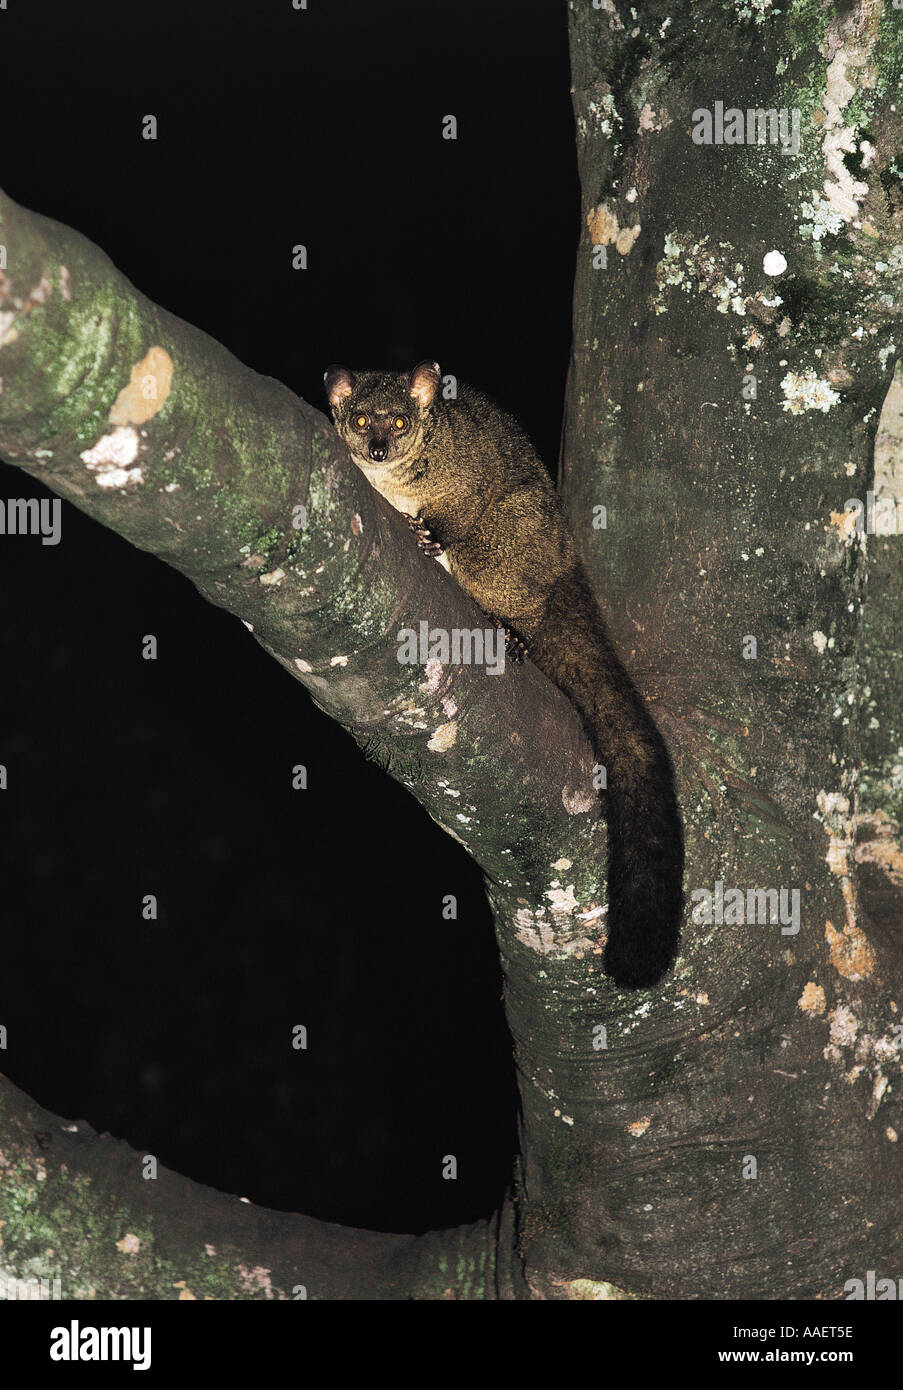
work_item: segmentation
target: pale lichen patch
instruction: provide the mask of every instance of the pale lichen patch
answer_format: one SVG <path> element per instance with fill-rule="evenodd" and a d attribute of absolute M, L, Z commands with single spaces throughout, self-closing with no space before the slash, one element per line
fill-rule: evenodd
<path fill-rule="evenodd" d="M 639 115 L 639 129 L 641 133 L 652 132 L 659 132 L 671 124 L 671 116 L 666 112 L 656 113 L 651 104 L 647 101 L 642 108 Z"/>
<path fill-rule="evenodd" d="M 572 912 L 579 906 L 574 895 L 574 884 L 570 884 L 564 889 L 554 886 L 545 892 L 544 896 L 550 900 L 552 912 Z"/>
<path fill-rule="evenodd" d="M 887 1077 L 883 1073 L 879 1073 L 873 1080 L 872 1093 L 868 1104 L 866 1108 L 866 1115 L 868 1119 L 872 1119 L 877 1112 L 888 1086 L 889 1082 Z"/>
<path fill-rule="evenodd" d="M 851 545 L 856 538 L 858 513 L 855 508 L 840 512 L 832 510 L 829 514 L 829 521 L 831 525 L 837 528 L 845 545 Z"/>
<path fill-rule="evenodd" d="M 798 1001 L 798 1007 L 805 1013 L 811 1016 L 823 1015 L 826 1007 L 825 991 L 822 987 L 810 981 L 806 985 Z"/>
<path fill-rule="evenodd" d="M 434 752 L 446 752 L 454 745 L 457 739 L 457 720 L 452 720 L 436 729 L 427 743 L 427 748 Z"/>
<path fill-rule="evenodd" d="M 851 873 L 855 834 L 855 825 L 850 813 L 849 797 L 841 793 L 828 793 L 822 790 L 817 794 L 818 818 L 822 819 L 829 838 L 828 848 L 825 858 L 831 872 L 840 877 L 847 931 L 855 931 L 857 914 L 854 880 Z"/>
<path fill-rule="evenodd" d="M 562 957 L 582 957 L 596 950 L 596 943 L 584 937 L 569 939 L 560 932 L 558 927 L 545 919 L 546 908 L 539 908 L 535 912 L 525 906 L 514 913 L 515 935 L 522 944 L 542 955 Z"/>
<path fill-rule="evenodd" d="M 132 368 L 129 383 L 121 389 L 110 411 L 110 422 L 118 425 L 143 424 L 157 414 L 164 404 L 171 390 L 173 363 L 169 354 L 160 346 L 152 346 L 143 359 Z"/>
<path fill-rule="evenodd" d="M 852 981 L 862 980 L 873 973 L 876 963 L 875 954 L 864 932 L 858 927 L 848 922 L 841 931 L 837 931 L 831 922 L 826 921 L 825 936 L 828 943 L 831 963 L 840 975 Z"/>
<path fill-rule="evenodd" d="M 442 664 L 437 658 L 429 658 L 425 664 L 425 681 L 420 685 L 420 689 L 426 693 L 433 695 L 437 694 L 441 684 L 444 669 Z"/>
<path fill-rule="evenodd" d="M 573 1301 L 634 1301 L 634 1296 L 610 1283 L 587 1279 L 577 1279 L 568 1281 L 565 1285 L 568 1298 Z"/>
<path fill-rule="evenodd" d="M 651 1117 L 646 1116 L 629 1123 L 627 1127 L 628 1132 L 634 1137 L 640 1137 L 646 1133 L 650 1127 L 651 1123 Z"/>
<path fill-rule="evenodd" d="M 854 223 L 858 215 L 860 202 L 868 192 L 868 184 L 854 177 L 844 161 L 844 155 L 855 154 L 857 149 L 855 128 L 844 124 L 843 112 L 855 94 L 856 88 L 847 75 L 847 68 L 864 68 L 867 60 L 867 49 L 846 43 L 836 50 L 827 69 L 826 88 L 822 103 L 825 114 L 823 152 L 829 176 L 823 185 L 828 202 L 833 212 L 846 223 Z"/>
<path fill-rule="evenodd" d="M 562 790 L 562 802 L 567 812 L 572 815 L 587 813 L 599 802 L 594 790 L 585 786 L 575 786 L 567 783 Z"/>
<path fill-rule="evenodd" d="M 641 230 L 641 224 L 637 223 L 630 227 L 620 227 L 616 214 L 609 208 L 606 202 L 588 212 L 586 220 L 593 245 L 607 246 L 612 243 L 622 256 L 629 254 Z"/>
<path fill-rule="evenodd" d="M 285 571 L 281 568 L 277 568 L 272 571 L 259 575 L 259 583 L 265 587 L 271 587 L 279 584 L 285 577 Z"/>
<path fill-rule="evenodd" d="M 830 1041 L 836 1046 L 853 1046 L 860 1026 L 852 1010 L 847 1005 L 839 1005 L 833 1009 L 828 1016 L 830 1027 Z"/>
<path fill-rule="evenodd" d="M 810 367 L 802 373 L 788 371 L 780 383 L 785 398 L 782 409 L 796 415 L 815 410 L 827 413 L 840 399 L 839 393 L 834 390 L 827 381 L 820 379 Z"/>

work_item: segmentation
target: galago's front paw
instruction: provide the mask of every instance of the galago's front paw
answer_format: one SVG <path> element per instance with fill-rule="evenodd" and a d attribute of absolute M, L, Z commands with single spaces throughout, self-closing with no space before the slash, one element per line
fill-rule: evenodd
<path fill-rule="evenodd" d="M 519 664 L 523 662 L 528 654 L 529 649 L 523 639 L 518 636 L 512 629 L 505 628 L 506 657 L 514 664 Z"/>
<path fill-rule="evenodd" d="M 405 514 L 407 522 L 415 537 L 419 549 L 424 553 L 434 558 L 443 554 L 443 546 L 434 536 L 422 515 L 415 518 L 408 514 Z"/>

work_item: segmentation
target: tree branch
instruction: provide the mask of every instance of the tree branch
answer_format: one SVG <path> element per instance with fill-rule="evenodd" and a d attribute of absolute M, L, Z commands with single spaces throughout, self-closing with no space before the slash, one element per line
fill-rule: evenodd
<path fill-rule="evenodd" d="M 602 828 L 591 780 L 592 755 L 570 703 L 530 664 L 494 677 L 476 666 L 400 665 L 396 635 L 401 627 L 486 628 L 487 620 L 441 568 L 418 553 L 402 520 L 369 488 L 324 417 L 272 379 L 259 377 L 201 332 L 149 302 L 83 236 L 0 197 L 0 243 L 7 248 L 7 268 L 0 278 L 0 454 L 85 512 L 183 572 L 210 601 L 241 617 L 268 652 L 468 849 L 488 877 L 506 969 L 517 972 L 517 954 L 528 971 L 559 932 L 562 952 L 596 950 Z M 408 1242 L 267 1213 L 250 1234 L 235 1222 L 234 1201 L 192 1186 L 191 1202 L 230 1234 L 234 1271 L 261 1265 L 284 1292 L 295 1281 L 309 1284 L 312 1296 L 362 1297 L 368 1289 L 426 1291 L 440 1268 L 461 1271 L 451 1282 L 452 1296 L 482 1296 L 494 1288 L 495 1251 L 486 1248 L 504 1230 L 507 1261 L 513 1257 L 512 1214 L 507 1204 L 495 1222 Z M 28 1134 L 27 1103 L 11 1089 L 5 1098 L 4 1148 L 14 1141 L 24 1183 L 38 1162 L 47 1169 L 39 1204 L 4 1225 L 6 1257 L 31 1258 L 34 1230 L 65 1217 L 57 1248 L 71 1239 L 72 1202 L 51 1203 L 65 1183 L 89 1186 L 103 1207 L 108 1180 L 118 1192 L 139 1159 L 122 1145 L 67 1136 L 52 1116 L 34 1122 L 54 1134 L 53 1155 L 66 1159 L 55 1171 Z M 122 1224 L 143 1228 L 152 1213 L 154 1238 L 170 1250 L 165 1232 L 179 1230 L 186 1189 L 174 1179 L 133 1186 L 103 1257 L 67 1278 L 113 1295 L 166 1296 L 171 1283 L 142 1272 L 139 1295 L 110 1251 Z M 345 1283 L 333 1267 L 339 1245 L 346 1271 L 358 1268 L 361 1242 L 371 1254 L 374 1275 Z M 226 1296 L 256 1293 L 238 1281 Z M 499 1288 L 508 1297 L 515 1286 L 507 1273 Z M 577 919 L 574 884 L 585 916 Z"/>

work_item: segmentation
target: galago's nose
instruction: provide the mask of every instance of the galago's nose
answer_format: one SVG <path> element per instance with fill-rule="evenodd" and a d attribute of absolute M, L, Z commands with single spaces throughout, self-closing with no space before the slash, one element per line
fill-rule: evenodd
<path fill-rule="evenodd" d="M 377 463 L 385 461 L 388 453 L 388 443 L 384 440 L 372 439 L 369 445 L 368 452 L 370 458 Z"/>

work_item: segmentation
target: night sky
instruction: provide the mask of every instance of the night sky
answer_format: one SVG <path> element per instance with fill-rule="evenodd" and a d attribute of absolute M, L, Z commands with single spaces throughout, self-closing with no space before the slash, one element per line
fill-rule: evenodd
<path fill-rule="evenodd" d="M 188 1176 L 267 1205 L 372 1228 L 422 1231 L 489 1215 L 509 1181 L 517 1104 L 493 932 L 477 868 L 252 639 L 238 620 L 204 602 L 189 582 L 63 503 L 62 544 L 0 535 L 0 753 L 10 784 L 0 795 L 1 1019 L 10 1033 L 1 1068 L 44 1107 L 113 1134 Z M 152 300 L 211 334 L 256 372 L 275 377 L 320 409 L 325 365 L 405 368 L 429 356 L 518 416 L 555 470 L 570 336 L 570 300 L 579 214 L 564 4 L 458 0 L 453 5 L 325 0 L 234 5 L 164 0 L 147 7 L 53 0 L 10 0 L 0 15 L 0 183 L 17 202 L 82 231 Z M 0 463 L 0 499 L 49 495 L 30 478 Z M 458 1156 L 458 1181 L 442 1181 L 443 1154 Z M 158 637 L 159 660 L 141 660 L 143 635 Z M 308 790 L 291 791 L 294 764 L 308 766 Z M 141 899 L 156 894 L 160 919 L 143 921 Z M 291 1050 L 294 1024 L 308 1028 L 308 1051 Z M 307 246 L 308 270 L 292 270 L 292 246 Z M 458 921 L 442 920 L 444 895 L 457 895 Z M 140 138 L 144 115 L 157 116 L 158 140 Z M 457 116 L 458 140 L 442 140 L 444 115 Z"/>

